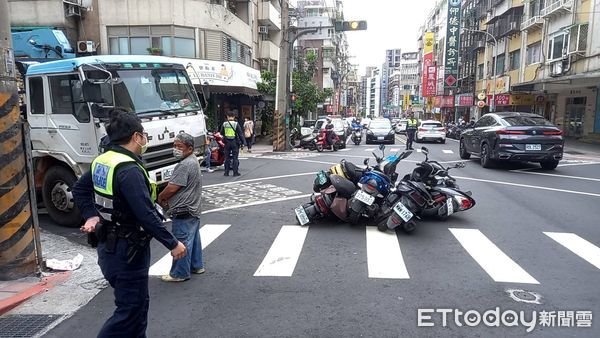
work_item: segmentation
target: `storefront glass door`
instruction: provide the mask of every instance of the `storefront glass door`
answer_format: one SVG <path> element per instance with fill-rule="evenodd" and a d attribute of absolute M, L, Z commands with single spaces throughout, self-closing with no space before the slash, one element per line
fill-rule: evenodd
<path fill-rule="evenodd" d="M 579 137 L 583 136 L 584 124 L 583 126 L 585 113 L 586 97 L 577 97 L 573 98 L 568 98 L 567 100 L 565 116 L 565 124 L 564 122 L 565 130 L 565 135 L 568 137 L 580 138 Z"/>

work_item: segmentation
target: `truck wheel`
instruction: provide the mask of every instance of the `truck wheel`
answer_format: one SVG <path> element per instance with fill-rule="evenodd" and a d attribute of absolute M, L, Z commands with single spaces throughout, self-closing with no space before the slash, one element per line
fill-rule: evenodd
<path fill-rule="evenodd" d="M 82 217 L 79 209 L 75 206 L 72 192 L 72 188 L 76 182 L 76 178 L 72 172 L 64 167 L 60 166 L 54 166 L 47 171 L 43 179 L 42 192 L 44 203 L 48 213 L 54 222 L 62 226 L 71 227 L 77 227 L 81 225 L 82 221 Z"/>

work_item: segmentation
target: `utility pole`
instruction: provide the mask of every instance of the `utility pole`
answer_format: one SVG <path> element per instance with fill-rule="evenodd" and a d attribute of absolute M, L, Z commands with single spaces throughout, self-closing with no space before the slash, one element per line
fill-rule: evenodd
<path fill-rule="evenodd" d="M 281 41 L 279 51 L 279 59 L 278 63 L 277 76 L 275 116 L 275 133 L 273 143 L 273 151 L 285 151 L 288 143 L 287 134 L 288 104 L 288 100 L 289 82 L 288 77 L 289 67 L 288 62 L 290 46 L 291 42 L 289 38 L 289 5 L 288 0 L 281 0 L 281 18 L 282 22 L 281 37 Z"/>
<path fill-rule="evenodd" d="M 40 254 L 39 242 L 36 238 L 36 233 L 34 223 L 35 216 L 32 211 L 35 207 L 32 203 L 32 177 L 26 168 L 31 168 L 26 155 L 27 151 L 23 131 L 23 123 L 20 118 L 18 89 L 10 26 L 9 9 L 7 0 L 0 0 L 0 280 L 8 280 L 34 275 L 36 271 L 36 253 Z"/>

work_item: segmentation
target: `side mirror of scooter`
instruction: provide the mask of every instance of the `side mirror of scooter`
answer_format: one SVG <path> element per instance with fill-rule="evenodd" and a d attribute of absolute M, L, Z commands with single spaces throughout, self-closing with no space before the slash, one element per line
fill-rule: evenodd
<path fill-rule="evenodd" d="M 365 158 L 363 162 L 364 165 L 368 166 L 369 160 L 369 158 Z"/>
<path fill-rule="evenodd" d="M 426 155 L 428 155 L 428 148 L 424 147 L 422 147 L 421 150 L 422 153 Z"/>
<path fill-rule="evenodd" d="M 385 149 L 385 145 L 381 144 L 379 147 L 379 151 L 380 150 L 383 152 Z"/>

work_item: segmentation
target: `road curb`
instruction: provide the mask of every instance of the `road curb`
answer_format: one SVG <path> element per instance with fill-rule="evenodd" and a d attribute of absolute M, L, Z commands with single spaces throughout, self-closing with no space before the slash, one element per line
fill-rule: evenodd
<path fill-rule="evenodd" d="M 9 292 L 14 293 L 14 295 L 0 301 L 0 316 L 6 313 L 34 296 L 50 289 L 62 283 L 70 277 L 71 273 L 69 272 L 63 272 L 59 273 L 56 273 L 50 276 L 44 277 L 37 283 L 27 282 L 23 282 L 19 280 L 8 282 L 6 286 L 0 289 L 0 292 Z"/>

